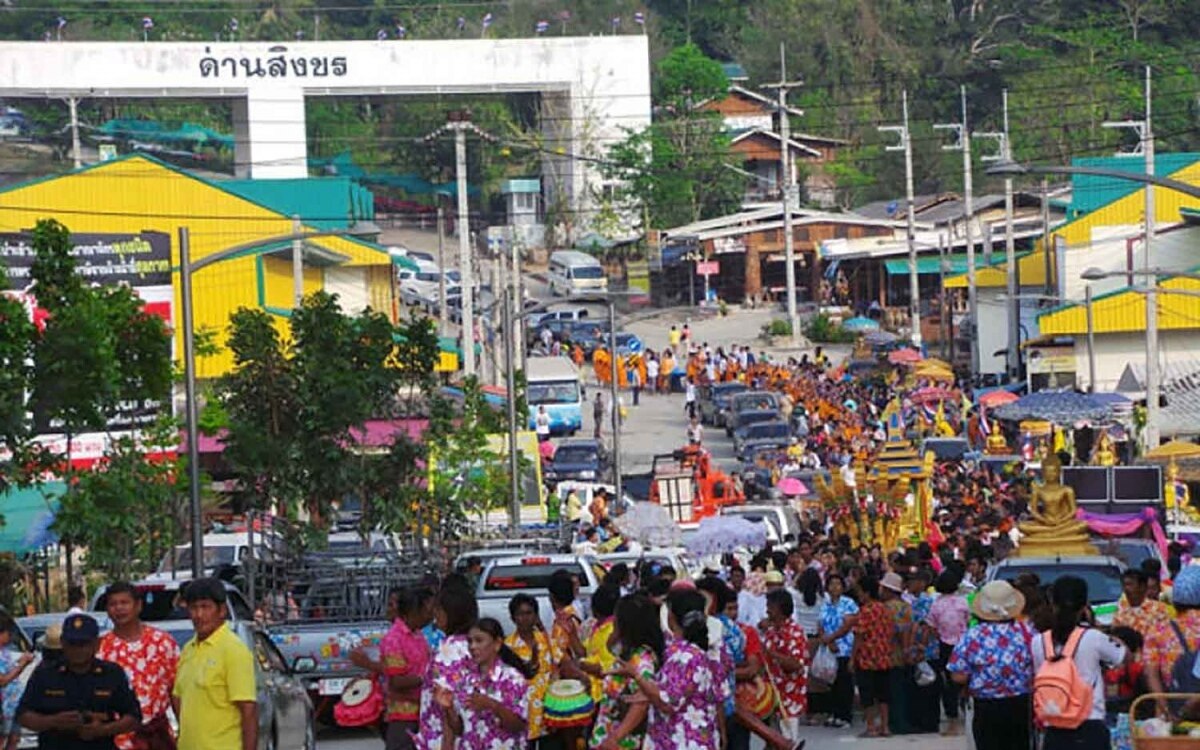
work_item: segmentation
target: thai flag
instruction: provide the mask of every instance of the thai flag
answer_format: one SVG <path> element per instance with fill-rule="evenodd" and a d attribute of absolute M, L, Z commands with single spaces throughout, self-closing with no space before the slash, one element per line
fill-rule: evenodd
<path fill-rule="evenodd" d="M 620 26 L 621 20 L 619 16 L 614 16 L 611 20 L 612 29 L 616 30 Z"/>
<path fill-rule="evenodd" d="M 62 16 L 58 16 L 56 20 L 56 29 L 61 30 L 67 26 L 67 20 Z"/>
<path fill-rule="evenodd" d="M 400 24 L 396 24 L 396 35 L 398 39 L 405 39 L 407 35 L 407 31 L 406 27 Z"/>
<path fill-rule="evenodd" d="M 645 16 L 643 12 L 635 12 L 633 17 L 635 23 L 641 26 L 645 26 Z"/>
<path fill-rule="evenodd" d="M 981 404 L 980 408 L 979 423 L 980 430 L 985 437 L 991 435 L 991 424 L 988 418 L 986 409 Z"/>
<path fill-rule="evenodd" d="M 926 420 L 931 423 L 935 422 L 938 414 L 937 409 L 932 407 L 929 403 L 922 404 L 922 412 Z"/>
<path fill-rule="evenodd" d="M 235 18 L 231 18 L 229 22 L 229 31 L 236 33 L 239 29 L 239 21 Z"/>
<path fill-rule="evenodd" d="M 1023 441 L 1021 451 L 1021 455 L 1025 461 L 1032 461 L 1034 454 L 1034 449 L 1032 435 L 1028 432 L 1023 433 Z"/>
<path fill-rule="evenodd" d="M 483 17 L 482 22 L 482 26 L 485 30 L 491 26 L 494 19 L 493 14 L 489 12 Z"/>
<path fill-rule="evenodd" d="M 388 34 L 386 30 L 381 28 L 377 32 L 376 36 L 377 40 L 385 40 L 388 38 Z"/>
<path fill-rule="evenodd" d="M 149 30 L 154 28 L 154 23 L 152 18 L 148 16 L 142 18 L 142 26 L 143 30 Z"/>
<path fill-rule="evenodd" d="M 535 32 L 539 35 L 543 34 L 548 31 L 549 27 L 549 22 L 544 20 L 540 20 L 536 23 Z"/>
<path fill-rule="evenodd" d="M 461 32 L 465 30 L 467 23 L 465 17 L 461 16 L 457 18 L 456 26 L 458 31 Z"/>

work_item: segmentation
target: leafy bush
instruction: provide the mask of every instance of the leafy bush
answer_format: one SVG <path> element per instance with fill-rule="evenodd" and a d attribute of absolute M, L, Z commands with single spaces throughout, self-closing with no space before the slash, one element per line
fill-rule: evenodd
<path fill-rule="evenodd" d="M 791 326 L 789 321 L 785 319 L 773 319 L 762 327 L 762 334 L 767 337 L 778 336 L 787 336 L 791 334 Z"/>
<path fill-rule="evenodd" d="M 823 313 L 815 316 L 809 320 L 804 329 L 805 336 L 814 343 L 849 343 L 855 341 L 856 333 L 842 329 L 840 325 L 835 324 L 829 316 Z"/>

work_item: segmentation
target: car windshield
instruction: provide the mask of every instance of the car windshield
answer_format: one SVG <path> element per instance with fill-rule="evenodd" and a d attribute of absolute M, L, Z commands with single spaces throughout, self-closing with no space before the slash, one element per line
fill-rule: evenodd
<path fill-rule="evenodd" d="M 558 382 L 541 382 L 529 383 L 527 391 L 527 400 L 531 405 L 548 404 L 574 404 L 579 402 L 580 398 L 579 385 L 577 381 L 562 381 Z"/>
<path fill-rule="evenodd" d="M 576 563 L 565 563 L 559 564 L 543 563 L 523 564 L 511 565 L 496 565 L 488 572 L 484 582 L 484 591 L 515 591 L 537 589 L 546 589 L 551 576 L 557 571 L 564 570 L 578 576 L 580 581 L 588 581 L 587 576 L 582 566 Z"/>
<path fill-rule="evenodd" d="M 734 399 L 732 403 L 737 411 L 758 410 L 768 410 L 777 408 L 777 403 L 773 395 L 769 394 L 738 394 Z"/>
<path fill-rule="evenodd" d="M 738 413 L 738 422 L 743 425 L 749 425 L 764 422 L 774 418 L 774 412 L 765 410 L 763 411 L 746 411 Z"/>
<path fill-rule="evenodd" d="M 1156 556 L 1151 545 L 1146 543 L 1142 540 L 1120 539 L 1098 539 L 1093 541 L 1101 554 L 1117 558 L 1131 568 L 1140 568 L 1143 562 Z"/>
<path fill-rule="evenodd" d="M 203 549 L 204 568 L 213 568 L 234 563 L 236 547 L 232 545 L 218 546 L 210 546 L 206 544 Z M 174 564 L 174 570 L 190 570 L 192 565 L 191 546 L 177 548 Z M 159 565 L 159 572 L 172 572 L 172 562 L 169 552 Z"/>
<path fill-rule="evenodd" d="M 1082 578 L 1087 584 L 1090 603 L 1094 605 L 1114 602 L 1119 600 L 1123 593 L 1120 569 L 1113 567 L 1105 567 L 1063 564 L 1044 566 L 1005 566 L 998 571 L 997 578 L 1011 582 L 1023 573 L 1030 572 L 1035 573 L 1039 578 L 1042 586 L 1049 586 L 1062 576 L 1070 575 Z"/>
<path fill-rule="evenodd" d="M 555 451 L 553 462 L 556 464 L 575 464 L 594 463 L 597 459 L 597 453 L 594 448 L 579 446 L 564 446 Z"/>
<path fill-rule="evenodd" d="M 604 274 L 602 268 L 598 266 L 578 266 L 572 269 L 571 276 L 575 279 L 590 280 L 603 278 Z"/>
<path fill-rule="evenodd" d="M 765 423 L 755 424 L 749 427 L 747 435 L 748 439 L 756 439 L 779 438 L 788 437 L 790 433 L 790 428 L 786 423 L 778 422 Z"/>
<path fill-rule="evenodd" d="M 440 279 L 436 273 L 425 272 L 421 272 L 416 274 L 416 279 L 423 282 L 436 282 Z"/>

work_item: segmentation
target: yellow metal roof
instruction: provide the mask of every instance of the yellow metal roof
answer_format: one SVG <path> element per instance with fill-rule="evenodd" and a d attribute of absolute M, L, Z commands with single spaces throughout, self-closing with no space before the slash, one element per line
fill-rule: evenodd
<path fill-rule="evenodd" d="M 1017 258 L 1018 276 L 1022 286 L 1044 286 L 1046 282 L 1045 266 L 1042 252 L 1033 252 Z M 1005 287 L 1007 283 L 1007 266 L 1002 259 L 999 264 L 976 269 L 976 286 L 980 288 L 985 287 Z M 945 281 L 944 288 L 967 288 L 967 274 L 948 277 Z M 993 252 L 993 261 L 997 257 Z"/>
<path fill-rule="evenodd" d="M 1145 189 L 1138 190 L 1052 230 L 1052 235 L 1061 237 L 1069 247 L 1090 244 L 1094 229 L 1101 227 L 1139 224 L 1144 221 Z M 1179 221 L 1180 210 L 1185 207 L 1200 208 L 1200 200 L 1164 187 L 1154 187 L 1156 223 L 1175 223 Z M 1038 286 L 1046 284 L 1043 257 L 1043 240 L 1039 239 L 1035 245 L 1035 252 L 1020 260 L 1020 277 L 1022 285 Z M 1004 287 L 1006 283 L 1005 269 L 1003 265 L 978 271 L 976 275 L 976 287 Z M 1173 179 L 1200 186 L 1200 162 L 1195 162 L 1169 175 Z M 944 288 L 966 288 L 966 278 L 965 274 L 946 278 Z"/>
<path fill-rule="evenodd" d="M 1096 334 L 1145 331 L 1146 327 L 1145 293 L 1138 289 L 1126 288 L 1095 297 L 1092 302 L 1094 330 Z M 1200 280 L 1175 277 L 1161 280 L 1157 297 L 1158 323 L 1159 330 L 1191 330 L 1200 328 L 1200 296 L 1170 293 L 1172 289 L 1188 290 L 1200 295 Z M 1074 303 L 1043 313 L 1037 318 L 1041 335 L 1081 335 L 1087 332 L 1086 307 L 1079 303 Z"/>

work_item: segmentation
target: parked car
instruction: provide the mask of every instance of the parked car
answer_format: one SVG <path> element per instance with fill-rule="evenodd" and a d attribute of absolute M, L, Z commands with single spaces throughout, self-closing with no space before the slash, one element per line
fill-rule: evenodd
<path fill-rule="evenodd" d="M 440 288 L 441 270 L 436 264 L 418 261 L 416 271 L 404 270 L 400 273 L 399 289 L 401 300 L 404 304 L 411 306 L 423 305 L 425 300 L 436 297 Z"/>
<path fill-rule="evenodd" d="M 589 313 L 588 309 L 583 307 L 572 307 L 555 310 L 550 310 L 538 313 L 530 313 L 527 317 L 527 328 L 538 331 L 542 325 L 551 321 L 579 321 L 588 317 Z"/>
<path fill-rule="evenodd" d="M 487 563 L 480 577 L 476 594 L 480 617 L 492 617 L 503 623 L 511 623 L 508 607 L 509 602 L 516 593 L 530 594 L 537 600 L 539 616 L 548 633 L 553 624 L 553 610 L 550 604 L 547 588 L 551 576 L 558 570 L 565 570 L 578 576 L 580 583 L 577 597 L 589 599 L 601 581 L 605 572 L 594 557 L 570 554 L 520 556 L 495 559 Z"/>
<path fill-rule="evenodd" d="M 724 425 L 731 398 L 735 395 L 750 390 L 745 383 L 735 382 L 708 384 L 701 386 L 698 395 L 699 413 L 702 424 L 711 425 Z"/>
<path fill-rule="evenodd" d="M 738 435 L 745 432 L 746 428 L 751 425 L 776 421 L 782 421 L 778 411 L 765 409 L 749 409 L 738 412 L 731 412 L 727 422 L 727 434 L 736 440 Z M 789 434 L 792 432 L 788 427 Z"/>
<path fill-rule="evenodd" d="M 630 332 L 618 332 L 615 337 L 616 350 L 618 355 L 623 357 L 633 354 L 640 354 L 645 348 L 643 342 L 637 335 Z"/>
<path fill-rule="evenodd" d="M 1127 566 L 1116 557 L 1094 556 L 1057 556 L 1009 557 L 990 567 L 986 576 L 986 581 L 999 580 L 1013 581 L 1023 573 L 1033 573 L 1037 575 L 1042 586 L 1048 586 L 1062 576 L 1071 575 L 1082 578 L 1088 585 L 1089 600 L 1098 624 L 1109 625 L 1116 611 L 1117 603 L 1123 594 L 1122 575 Z"/>
<path fill-rule="evenodd" d="M 143 601 L 141 620 L 157 625 L 173 621 L 185 621 L 190 624 L 190 620 L 180 596 L 181 589 L 188 582 L 184 580 L 165 580 L 150 579 L 133 583 Z M 228 606 L 228 619 L 232 622 L 253 621 L 253 609 L 240 590 L 230 582 L 224 582 Z M 107 586 L 102 586 L 95 592 L 90 609 L 96 616 L 106 618 Z"/>
<path fill-rule="evenodd" d="M 735 456 L 740 460 L 746 460 L 753 448 L 760 445 L 787 446 L 791 437 L 791 429 L 788 423 L 780 419 L 769 419 L 764 421 L 758 421 L 747 423 L 735 430 L 733 441 Z M 747 412 L 744 414 L 756 416 L 762 412 Z"/>
<path fill-rule="evenodd" d="M 597 480 L 611 481 L 611 466 L 607 447 L 602 441 L 590 438 L 578 438 L 562 441 L 555 450 L 554 457 L 545 473 L 547 479 L 556 482 L 566 480 L 592 481 Z"/>
<path fill-rule="evenodd" d="M 664 549 L 653 549 L 638 553 L 632 552 L 622 552 L 597 555 L 598 562 L 607 570 L 619 563 L 625 563 L 630 569 L 635 571 L 645 564 L 657 564 L 663 567 L 673 569 L 679 579 L 695 579 L 703 573 L 703 566 L 687 553 L 686 549 L 680 547 Z"/>

